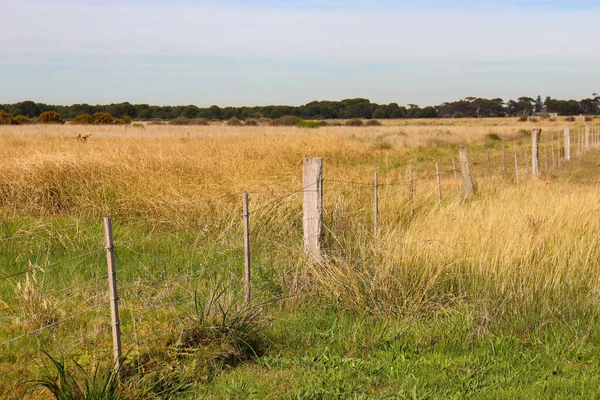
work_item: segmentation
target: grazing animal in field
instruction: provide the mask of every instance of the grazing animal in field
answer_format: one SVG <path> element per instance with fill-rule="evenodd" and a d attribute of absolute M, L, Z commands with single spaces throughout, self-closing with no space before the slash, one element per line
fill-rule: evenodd
<path fill-rule="evenodd" d="M 89 133 L 78 133 L 76 138 L 77 140 L 81 140 L 82 142 L 86 142 L 86 140 L 93 134 Z"/>

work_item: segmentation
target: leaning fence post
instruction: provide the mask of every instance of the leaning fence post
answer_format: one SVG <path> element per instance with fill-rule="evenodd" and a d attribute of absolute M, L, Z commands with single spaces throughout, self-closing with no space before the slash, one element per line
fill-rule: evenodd
<path fill-rule="evenodd" d="M 311 261 L 321 261 L 321 240 L 322 218 L 322 188 L 323 168 L 322 163 L 323 161 L 321 157 L 313 157 L 304 159 L 303 168 L 303 223 L 304 245 L 305 253 Z"/>
<path fill-rule="evenodd" d="M 569 125 L 565 125 L 564 130 L 564 157 L 566 161 L 570 161 L 571 160 L 571 156 L 570 135 L 570 127 Z"/>
<path fill-rule="evenodd" d="M 379 212 L 378 201 L 378 174 L 376 171 L 374 174 L 374 236 L 377 240 L 378 236 L 378 216 Z"/>
<path fill-rule="evenodd" d="M 104 217 L 105 244 L 107 261 L 108 273 L 109 293 L 111 316 L 111 324 L 113 343 L 113 355 L 116 372 L 119 372 L 121 368 L 121 360 L 122 356 L 121 343 L 121 337 L 118 304 L 118 300 L 116 274 L 114 248 L 112 225 L 112 221 L 110 217 Z"/>
<path fill-rule="evenodd" d="M 532 132 L 532 174 L 538 177 L 540 176 L 539 161 L 539 142 L 541 134 L 541 129 L 533 129 Z"/>
<path fill-rule="evenodd" d="M 454 159 L 452 159 L 453 166 L 453 170 L 455 179 L 457 194 L 460 198 L 460 189 L 459 184 L 457 171 L 456 164 Z"/>
<path fill-rule="evenodd" d="M 465 194 L 467 198 L 475 194 L 475 190 L 473 182 L 470 171 L 468 156 L 468 152 L 466 146 L 463 144 L 459 144 L 459 161 L 460 159 L 462 173 L 465 186 Z"/>
<path fill-rule="evenodd" d="M 516 146 L 516 142 L 513 142 L 514 151 L 515 169 L 515 177 L 516 183 L 519 183 L 519 179 L 518 164 L 517 150 Z"/>
<path fill-rule="evenodd" d="M 243 196 L 243 214 L 244 236 L 244 256 L 245 278 L 245 294 L 246 304 L 249 305 L 252 303 L 251 276 L 251 259 L 250 236 L 250 217 L 249 208 L 248 193 L 244 191 Z"/>

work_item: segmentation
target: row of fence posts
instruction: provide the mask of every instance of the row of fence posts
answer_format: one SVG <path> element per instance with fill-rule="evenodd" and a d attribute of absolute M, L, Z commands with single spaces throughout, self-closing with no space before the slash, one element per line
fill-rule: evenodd
<path fill-rule="evenodd" d="M 311 157 L 305 159 L 303 163 L 303 242 L 305 255 L 310 262 L 322 262 L 322 241 L 323 199 L 323 159 L 319 157 Z M 119 315 L 119 301 L 117 283 L 117 272 L 115 260 L 115 247 L 113 239 L 112 217 L 103 217 L 106 254 L 108 271 L 108 277 L 114 364 L 117 371 L 121 369 L 122 361 L 121 331 Z M 242 196 L 244 240 L 244 266 L 245 300 L 248 305 L 252 304 L 250 214 L 248 193 L 244 192 Z M 471 175 L 467 147 L 463 144 L 459 144 L 459 161 L 461 169 L 465 198 L 475 195 L 475 186 Z M 539 158 L 539 148 L 541 129 L 533 129 L 531 134 L 532 146 L 532 172 L 535 177 L 540 177 Z M 373 231 L 376 239 L 379 235 L 379 181 L 378 172 L 374 173 L 374 214 Z M 411 219 L 414 215 L 414 183 L 412 165 L 409 169 L 409 198 Z M 564 153 L 566 161 L 571 159 L 569 127 L 565 126 Z M 439 164 L 436 162 L 436 173 L 438 189 L 438 199 L 442 200 L 440 173 Z M 585 140 L 581 140 L 582 146 L 585 150 L 590 149 L 589 126 L 586 130 Z M 457 192 L 460 194 L 459 180 L 456 164 L 453 159 L 453 169 Z M 518 166 L 515 143 L 515 173 L 518 181 Z M 491 178 L 491 164 L 488 152 L 487 157 L 488 169 Z M 600 142 L 600 132 L 594 139 L 594 143 Z"/>

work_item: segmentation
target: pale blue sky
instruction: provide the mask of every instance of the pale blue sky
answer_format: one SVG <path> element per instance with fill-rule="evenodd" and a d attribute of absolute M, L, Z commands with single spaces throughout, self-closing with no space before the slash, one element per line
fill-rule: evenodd
<path fill-rule="evenodd" d="M 350 97 L 365 97 L 380 103 L 396 102 L 429 105 L 471 96 L 513 98 L 524 95 L 579 99 L 600 91 L 600 1 L 530 0 L 488 1 L 484 0 L 364 1 L 315 0 L 203 1 L 117 0 L 0 1 L 0 77 L 0 103 L 31 100 L 57 104 L 123 102 L 159 104 L 235 105 L 300 104 L 315 100 L 337 100 Z"/>

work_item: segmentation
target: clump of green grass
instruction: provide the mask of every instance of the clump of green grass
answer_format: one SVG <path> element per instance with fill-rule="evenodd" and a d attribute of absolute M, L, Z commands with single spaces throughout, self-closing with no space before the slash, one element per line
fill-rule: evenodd
<path fill-rule="evenodd" d="M 497 141 L 502 141 L 502 138 L 496 133 L 492 133 L 494 132 L 487 134 L 487 138 L 490 140 Z"/>

